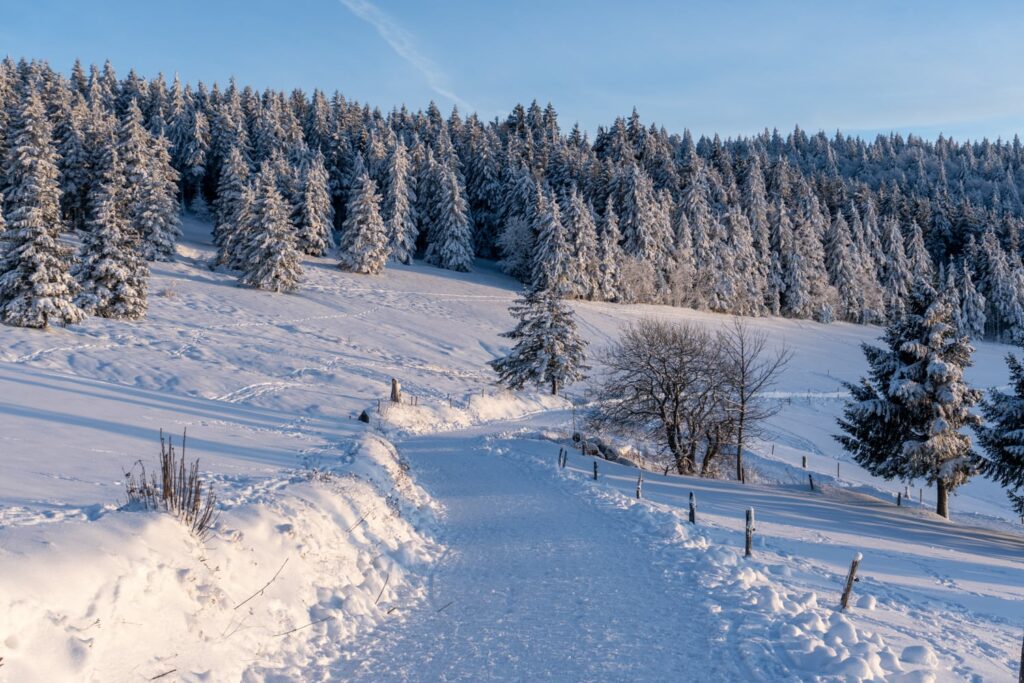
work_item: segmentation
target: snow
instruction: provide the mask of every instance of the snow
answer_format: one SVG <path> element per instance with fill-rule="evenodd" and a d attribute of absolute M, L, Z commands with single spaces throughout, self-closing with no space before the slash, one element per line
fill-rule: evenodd
<path fill-rule="evenodd" d="M 0 681 L 136 680 L 175 670 L 168 680 L 429 680 L 490 677 L 509 680 L 883 680 L 894 681 L 1009 680 L 1016 672 L 1024 597 L 1024 538 L 1003 493 L 989 481 L 973 479 L 951 499 L 952 522 L 933 515 L 934 489 L 915 490 L 896 508 L 897 483 L 877 480 L 848 460 L 831 437 L 845 395 L 840 384 L 865 372 L 858 344 L 875 340 L 879 328 L 775 319 L 755 319 L 751 325 L 793 348 L 795 358 L 772 395 L 783 407 L 748 454 L 753 484 L 644 473 L 643 500 L 636 500 L 637 470 L 627 462 L 601 462 L 594 482 L 592 460 L 570 447 L 588 385 L 572 386 L 569 399 L 496 390 L 486 362 L 507 352 L 508 307 L 519 288 L 490 265 L 477 261 L 474 274 L 395 264 L 376 277 L 340 272 L 330 258 L 304 258 L 305 282 L 294 296 L 238 288 L 233 273 L 210 271 L 209 226 L 187 218 L 178 262 L 154 264 L 148 318 L 137 322 L 98 320 L 45 332 L 4 327 L 0 357 Z M 138 460 L 153 464 L 159 428 L 177 439 L 188 428 L 187 452 L 217 488 L 222 514 L 213 538 L 201 543 L 165 514 L 120 511 L 122 472 Z M 625 322 L 652 315 L 717 327 L 728 317 L 663 307 L 575 303 L 581 332 L 598 351 Z M 978 387 L 1005 386 L 1004 345 L 981 343 L 966 377 Z M 850 608 L 837 609 L 850 561 L 862 558 Z M 753 558 L 742 558 L 745 509 L 757 513 Z M 399 378 L 409 405 L 391 406 L 386 399 L 391 377 Z M 686 520 L 691 491 L 699 503 L 696 527 Z M 568 468 L 556 467 L 561 447 L 569 448 Z M 372 417 L 368 426 L 353 419 L 365 408 Z"/>

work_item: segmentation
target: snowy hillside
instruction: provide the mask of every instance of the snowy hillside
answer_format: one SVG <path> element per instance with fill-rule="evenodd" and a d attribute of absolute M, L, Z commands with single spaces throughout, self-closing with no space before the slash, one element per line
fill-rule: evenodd
<path fill-rule="evenodd" d="M 913 487 L 910 506 L 895 508 L 896 483 L 876 480 L 847 459 L 832 437 L 844 395 L 840 384 L 865 372 L 858 344 L 875 339 L 879 328 L 764 318 L 751 323 L 795 353 L 773 396 L 784 404 L 753 457 L 754 485 L 646 474 L 643 502 L 635 502 L 636 469 L 602 460 L 594 483 L 591 459 L 573 451 L 567 471 L 555 468 L 559 446 L 569 446 L 574 414 L 569 400 L 497 391 L 486 363 L 503 351 L 516 284 L 483 261 L 469 274 L 393 264 L 377 277 L 340 272 L 331 259 L 307 259 L 301 292 L 290 296 L 238 288 L 234 274 L 210 271 L 209 226 L 190 218 L 176 264 L 154 264 L 148 315 L 141 323 L 100 320 L 44 332 L 4 327 L 0 364 L 0 681 L 161 680 L 431 680 L 480 677 L 570 680 L 1007 680 L 1016 670 L 1024 608 L 1024 538 L 1000 488 L 978 478 L 956 492 L 949 523 L 931 513 L 935 490 Z M 166 515 L 116 510 L 124 500 L 122 472 L 138 461 L 155 462 L 160 428 L 177 439 L 187 427 L 187 449 L 213 480 L 223 509 L 214 537 L 202 544 Z M 729 318 L 680 308 L 573 303 L 592 349 L 612 340 L 623 323 L 652 315 L 717 327 Z M 1004 345 L 981 343 L 968 377 L 978 387 L 1005 385 Z M 864 556 L 850 612 L 835 611 L 847 567 L 858 551 Z M 753 560 L 742 559 L 743 510 L 754 507 L 758 520 Z M 414 405 L 376 410 L 394 376 Z M 690 527 L 685 516 L 690 491 L 698 496 L 698 526 Z M 585 382 L 568 391 L 573 403 L 588 402 Z M 820 486 L 808 491 L 808 471 Z M 355 419 L 366 408 L 371 424 Z"/>

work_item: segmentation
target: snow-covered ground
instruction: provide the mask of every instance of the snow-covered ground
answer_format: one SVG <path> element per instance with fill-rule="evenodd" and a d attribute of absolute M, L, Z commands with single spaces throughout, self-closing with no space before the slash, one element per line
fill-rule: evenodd
<path fill-rule="evenodd" d="M 847 459 L 832 438 L 844 395 L 838 381 L 855 379 L 865 368 L 858 344 L 876 338 L 877 328 L 773 319 L 751 321 L 795 355 L 774 393 L 783 408 L 750 458 L 758 485 L 645 474 L 644 502 L 635 502 L 636 470 L 600 460 L 600 479 L 592 482 L 592 460 L 573 451 L 568 471 L 555 468 L 559 445 L 567 445 L 574 414 L 567 400 L 499 392 L 485 363 L 503 350 L 515 284 L 484 262 L 471 275 L 396 265 L 379 277 L 343 274 L 327 259 L 306 260 L 306 284 L 297 296 L 238 289 L 231 274 L 209 271 L 208 227 L 191 220 L 178 262 L 154 266 L 149 317 L 138 324 L 94 319 L 67 330 L 0 329 L 0 681 L 143 680 L 171 671 L 162 680 L 431 680 L 461 678 L 588 680 L 657 679 L 738 680 L 1007 680 L 1016 674 L 1024 609 L 1024 538 L 998 486 L 976 479 L 952 498 L 952 523 L 929 513 L 935 491 L 913 487 L 913 505 L 896 509 L 893 498 L 903 484 L 876 480 Z M 156 459 L 159 429 L 177 437 L 187 427 L 189 455 L 199 457 L 223 504 L 214 537 L 202 544 L 166 515 L 120 511 L 123 469 Z M 725 316 L 659 307 L 577 303 L 581 327 L 595 349 L 609 341 L 624 322 L 651 315 L 721 326 Z M 1004 345 L 980 344 L 969 378 L 982 388 L 1005 384 Z M 850 612 L 835 611 L 845 573 L 855 552 L 864 556 Z M 758 512 L 755 558 L 740 558 L 745 508 Z M 376 408 L 395 376 L 414 405 Z M 690 491 L 700 506 L 697 528 L 684 521 Z M 588 399 L 585 383 L 569 393 L 579 405 Z M 805 483 L 808 470 L 821 486 L 812 494 Z M 354 419 L 368 408 L 370 426 Z"/>

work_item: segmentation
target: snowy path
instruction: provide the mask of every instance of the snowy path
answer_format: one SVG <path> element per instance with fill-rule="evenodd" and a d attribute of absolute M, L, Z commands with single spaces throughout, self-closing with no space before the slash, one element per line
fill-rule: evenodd
<path fill-rule="evenodd" d="M 541 477 L 528 464 L 486 452 L 479 437 L 434 435 L 409 440 L 400 446 L 418 481 L 447 508 L 443 541 L 450 549 L 430 578 L 428 601 L 403 619 L 393 621 L 345 654 L 346 659 L 322 673 L 331 678 L 373 680 L 461 680 L 485 677 L 506 680 L 684 680 L 698 674 L 702 680 L 735 680 L 735 672 L 715 663 L 709 636 L 717 632 L 697 590 L 668 568 L 625 516 L 565 493 L 555 478 Z"/>

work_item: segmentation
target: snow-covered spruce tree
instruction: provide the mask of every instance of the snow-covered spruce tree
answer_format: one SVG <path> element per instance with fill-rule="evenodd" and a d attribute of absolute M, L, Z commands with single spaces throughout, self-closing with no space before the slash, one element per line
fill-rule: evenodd
<path fill-rule="evenodd" d="M 274 168 L 269 162 L 263 162 L 252 192 L 251 205 L 242 209 L 246 222 L 243 235 L 238 266 L 241 271 L 240 285 L 276 292 L 292 292 L 297 290 L 302 274 L 293 226 L 290 220 L 288 203 L 278 191 Z"/>
<path fill-rule="evenodd" d="M 234 245 L 241 229 L 239 215 L 249 183 L 250 169 L 238 147 L 231 149 L 226 160 L 221 166 L 221 173 L 219 181 L 214 216 L 213 240 L 218 249 L 217 264 L 228 265 L 232 259 Z"/>
<path fill-rule="evenodd" d="M 299 215 L 298 246 L 301 252 L 313 256 L 325 256 L 334 246 L 333 230 L 334 212 L 328 189 L 328 176 L 323 154 L 317 149 L 306 166 L 303 177 L 303 188 Z"/>
<path fill-rule="evenodd" d="M 884 336 L 885 348 L 866 345 L 862 347 L 870 368 L 869 375 L 857 384 L 845 383 L 851 396 L 838 423 L 844 434 L 835 437 L 861 466 L 874 475 L 889 479 L 907 480 L 922 478 L 937 487 L 937 514 L 949 518 L 948 495 L 971 476 L 975 470 L 970 437 L 962 433 L 962 427 L 977 425 L 980 419 L 970 411 L 981 399 L 980 392 L 967 386 L 962 371 L 971 365 L 972 346 L 956 331 L 950 306 L 946 299 L 937 295 L 927 282 L 919 279 L 912 288 L 903 316 L 889 323 Z"/>
<path fill-rule="evenodd" d="M 599 279 L 597 297 L 605 301 L 615 301 L 619 295 L 618 269 L 622 259 L 622 251 L 620 245 L 621 237 L 618 226 L 618 219 L 613 207 L 611 197 L 607 203 L 599 237 Z"/>
<path fill-rule="evenodd" d="M 153 139 L 147 173 L 143 180 L 131 218 L 132 227 L 141 235 L 141 247 L 144 258 L 154 261 L 172 261 L 175 257 L 175 247 L 182 234 L 177 196 L 179 178 L 170 161 L 169 144 L 166 138 L 161 136 Z"/>
<path fill-rule="evenodd" d="M 7 220 L 7 229 L 0 233 L 0 321 L 13 326 L 44 328 L 51 324 L 66 325 L 80 322 L 85 315 L 73 302 L 78 287 L 69 272 L 71 250 L 60 243 L 60 194 L 57 155 L 53 145 L 52 130 L 39 94 L 31 84 L 24 84 L 8 125 L 3 173 L 4 195 L 3 210 Z"/>
<path fill-rule="evenodd" d="M 416 251 L 416 243 L 419 233 L 419 229 L 416 218 L 415 209 L 417 203 L 407 148 L 403 142 L 398 141 L 392 150 L 388 161 L 387 174 L 388 183 L 385 198 L 384 212 L 392 257 L 397 261 L 404 264 L 410 264 Z"/>
<path fill-rule="evenodd" d="M 1010 374 L 1012 393 L 1007 393 L 994 389 L 990 392 L 989 397 L 981 402 L 981 410 L 986 422 L 974 427 L 983 453 L 979 458 L 979 468 L 981 473 L 996 481 L 1005 488 L 1015 511 L 1024 517 L 1024 367 L 1016 356 L 1008 353 L 1006 360 Z"/>
<path fill-rule="evenodd" d="M 365 168 L 350 189 L 345 220 L 342 229 L 339 248 L 340 268 L 356 273 L 373 274 L 379 273 L 384 267 L 388 254 L 388 241 L 384 223 L 380 213 L 380 201 L 375 182 L 371 179 Z"/>
<path fill-rule="evenodd" d="M 530 287 L 535 290 L 549 290 L 559 297 L 566 297 L 571 294 L 570 271 L 570 249 L 558 204 L 545 188 L 538 186 L 534 214 L 535 222 L 532 228 L 536 238 L 531 270 Z"/>
<path fill-rule="evenodd" d="M 587 344 L 579 335 L 573 311 L 552 290 L 527 290 L 508 310 L 518 321 L 515 329 L 501 335 L 515 342 L 508 355 L 489 362 L 497 374 L 499 383 L 517 391 L 528 384 L 550 387 L 552 395 L 557 395 L 559 390 L 566 385 L 583 378 L 588 368 L 585 364 L 585 351 Z"/>
<path fill-rule="evenodd" d="M 600 261 L 598 255 L 597 237 L 595 219 L 593 210 L 573 184 L 566 202 L 563 222 L 572 241 L 569 268 L 571 294 L 576 297 L 587 299 L 597 299 L 600 283 Z"/>
<path fill-rule="evenodd" d="M 961 265 L 962 270 L 959 294 L 960 305 L 959 318 L 959 323 L 962 333 L 973 339 L 981 339 L 984 334 L 986 323 L 986 300 L 974 285 L 972 275 L 967 262 L 963 261 Z"/>
<path fill-rule="evenodd" d="M 83 243 L 81 260 L 74 273 L 82 288 L 77 300 L 78 305 L 89 314 L 113 319 L 140 319 L 146 315 L 149 269 L 140 251 L 140 239 L 128 220 L 122 198 L 124 191 L 123 168 L 112 145 L 104 156 L 102 167 L 97 169 L 100 178 L 91 185 L 89 199 L 90 213 L 86 226 L 87 231 Z"/>
<path fill-rule="evenodd" d="M 466 272 L 470 270 L 474 256 L 472 228 L 469 221 L 468 205 L 465 199 L 462 184 L 451 165 L 445 164 L 439 166 L 437 203 L 435 207 L 433 241 L 427 248 L 426 259 L 429 263 L 448 270 Z"/>
<path fill-rule="evenodd" d="M 152 141 L 152 137 L 144 127 L 142 114 L 137 102 L 132 99 L 127 106 L 127 110 L 119 125 L 117 134 L 118 146 L 117 152 L 124 175 L 124 196 L 122 201 L 127 208 L 129 220 L 134 219 L 136 210 L 140 203 L 140 195 L 149 172 Z"/>
<path fill-rule="evenodd" d="M 883 243 L 883 248 L 886 258 L 881 264 L 883 294 L 886 314 L 889 319 L 896 319 L 902 315 L 904 303 L 907 298 L 915 276 L 911 269 L 909 261 L 906 256 L 903 236 L 897 221 L 894 217 L 889 217 L 884 220 L 882 233 Z"/>

